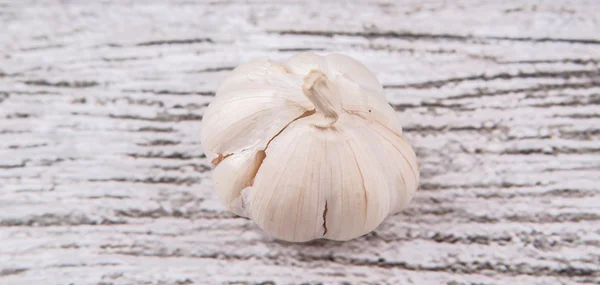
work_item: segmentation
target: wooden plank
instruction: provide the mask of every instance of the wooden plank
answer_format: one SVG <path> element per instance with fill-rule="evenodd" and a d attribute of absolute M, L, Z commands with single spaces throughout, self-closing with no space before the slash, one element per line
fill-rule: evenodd
<path fill-rule="evenodd" d="M 0 284 L 105 284 L 301 284 L 596 284 L 600 281 L 600 57 L 598 1 L 520 1 L 516 4 L 497 1 L 458 1 L 451 3 L 412 1 L 362 1 L 354 4 L 330 1 L 153 1 L 149 3 L 50 1 L 0 1 L 0 244 Z M 209 165 L 199 141 L 200 120 L 220 81 L 238 64 L 259 57 L 283 59 L 303 50 L 345 53 L 365 63 L 381 80 L 389 100 L 404 123 L 406 138 L 414 145 L 421 167 L 421 187 L 409 209 L 386 220 L 375 232 L 349 242 L 317 241 L 305 244 L 282 243 L 264 234 L 250 221 L 225 212 L 213 192 Z"/>

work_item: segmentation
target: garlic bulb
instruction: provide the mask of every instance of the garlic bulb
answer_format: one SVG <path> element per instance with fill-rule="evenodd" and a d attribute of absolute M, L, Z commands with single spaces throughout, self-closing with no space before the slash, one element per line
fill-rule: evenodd
<path fill-rule="evenodd" d="M 402 129 L 394 111 L 387 102 L 382 87 L 374 75 L 364 66 L 350 57 L 338 54 L 319 56 L 312 53 L 300 53 L 281 63 L 265 60 L 256 61 L 240 65 L 223 82 L 205 113 L 202 124 L 201 139 L 203 147 L 214 167 L 213 180 L 220 198 L 230 211 L 253 220 L 265 231 L 280 239 L 299 242 L 322 238 L 336 240 L 350 240 L 372 231 L 389 215 L 399 212 L 411 200 L 418 185 L 419 175 L 415 153 L 402 135 Z"/>

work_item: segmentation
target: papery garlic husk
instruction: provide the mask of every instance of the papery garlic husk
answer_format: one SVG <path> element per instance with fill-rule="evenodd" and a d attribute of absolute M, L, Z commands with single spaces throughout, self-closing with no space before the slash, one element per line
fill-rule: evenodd
<path fill-rule="evenodd" d="M 350 240 L 374 230 L 386 217 L 402 210 L 413 197 L 420 179 L 415 153 L 402 135 L 401 125 L 392 107 L 388 104 L 379 81 L 364 65 L 349 57 L 338 54 L 319 56 L 312 53 L 300 53 L 281 63 L 268 60 L 260 60 L 240 65 L 225 79 L 204 115 L 201 133 L 202 146 L 214 165 L 213 181 L 219 197 L 230 211 L 253 220 L 265 231 L 280 239 L 299 242 L 322 238 L 336 240 Z"/>

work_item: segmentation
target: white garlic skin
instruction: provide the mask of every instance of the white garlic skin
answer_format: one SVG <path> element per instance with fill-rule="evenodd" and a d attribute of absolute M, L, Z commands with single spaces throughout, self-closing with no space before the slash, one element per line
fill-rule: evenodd
<path fill-rule="evenodd" d="M 350 240 L 374 230 L 386 217 L 402 210 L 412 199 L 419 181 L 418 163 L 414 152 L 403 136 L 400 123 L 392 107 L 388 104 L 379 81 L 364 65 L 349 57 L 338 54 L 319 56 L 312 53 L 300 53 L 281 63 L 265 60 L 255 61 L 238 66 L 223 82 L 204 115 L 201 132 L 202 145 L 208 157 L 213 160 L 213 180 L 219 197 L 230 211 L 253 220 L 265 231 L 282 240 L 301 242 L 322 238 L 334 240 Z"/>

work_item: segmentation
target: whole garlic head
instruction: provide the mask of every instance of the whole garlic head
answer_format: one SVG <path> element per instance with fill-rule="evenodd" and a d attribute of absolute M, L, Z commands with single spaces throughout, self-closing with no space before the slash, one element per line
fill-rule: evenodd
<path fill-rule="evenodd" d="M 322 238 L 336 240 L 350 240 L 374 230 L 386 217 L 402 210 L 413 197 L 420 179 L 415 153 L 402 135 L 401 125 L 392 107 L 388 104 L 379 81 L 366 67 L 352 58 L 339 54 L 320 56 L 310 53 L 300 53 L 281 63 L 265 60 L 256 61 L 240 65 L 225 79 L 205 113 L 202 123 L 201 137 L 202 145 L 213 165 L 213 182 L 220 198 L 230 211 L 253 220 L 265 231 L 280 239 L 299 242 Z"/>

